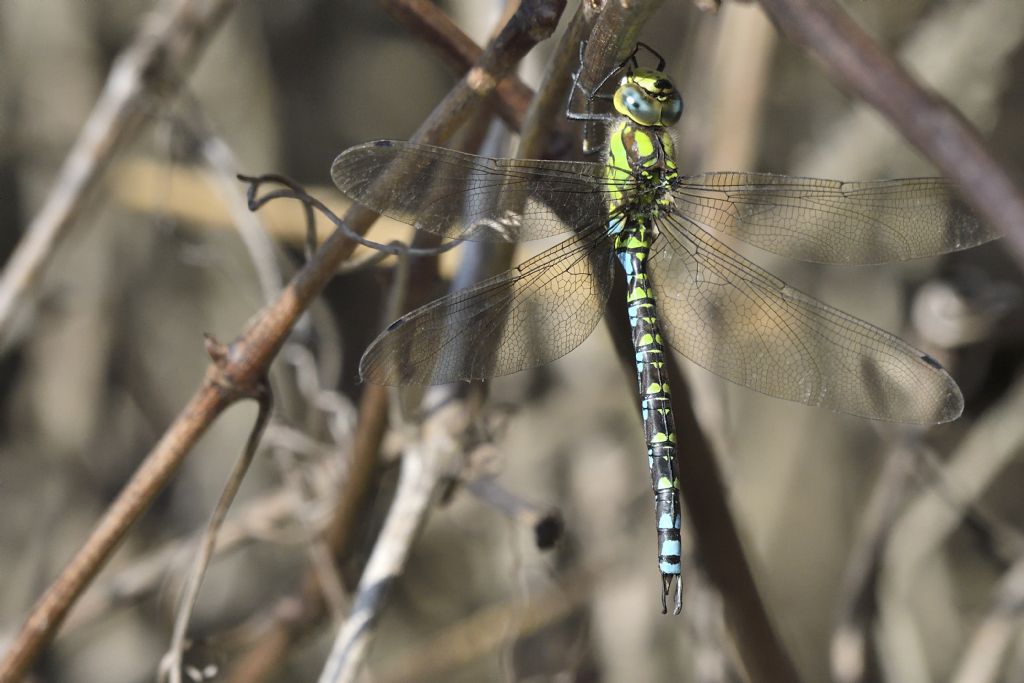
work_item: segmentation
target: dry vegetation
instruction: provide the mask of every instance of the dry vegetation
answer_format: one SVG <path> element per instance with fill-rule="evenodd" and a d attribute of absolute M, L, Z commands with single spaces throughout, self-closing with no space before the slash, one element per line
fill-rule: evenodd
<path fill-rule="evenodd" d="M 762 397 L 685 364 L 697 424 L 681 432 L 684 490 L 693 525 L 685 535 L 686 608 L 680 618 L 660 614 L 650 493 L 630 365 L 623 365 L 615 318 L 570 355 L 546 367 L 490 382 L 485 392 L 394 394 L 357 383 L 358 359 L 368 343 L 399 311 L 529 253 L 450 252 L 442 258 L 362 263 L 372 254 L 318 224 L 323 250 L 309 261 L 302 208 L 284 199 L 250 214 L 238 173 L 284 172 L 342 213 L 349 202 L 327 186 L 332 157 L 349 145 L 375 138 L 421 139 L 498 156 L 519 150 L 525 156 L 571 155 L 578 146 L 562 116 L 566 80 L 581 36 L 590 36 L 598 74 L 637 36 L 664 53 L 687 105 L 678 133 L 683 171 L 746 169 L 850 179 L 934 175 L 950 140 L 894 126 L 855 95 L 858 89 L 776 30 L 758 3 L 726 1 L 717 14 L 690 2 L 569 5 L 552 39 L 513 23 L 484 53 L 485 74 L 518 73 L 486 101 L 460 77 L 481 54 L 420 2 L 0 0 L 0 249 L 10 255 L 29 226 L 53 231 L 19 280 L 9 260 L 0 292 L 0 397 L 0 656 L 0 680 L 30 664 L 25 681 L 151 681 L 186 624 L 185 677 L 215 666 L 217 681 L 315 681 L 333 647 L 340 680 L 409 681 L 774 681 L 1024 683 L 1024 334 L 1018 237 L 944 258 L 871 268 L 816 267 L 759 255 L 756 259 L 796 286 L 899 335 L 940 359 L 963 388 L 968 409 L 958 422 L 927 430 L 874 423 Z M 920 81 L 962 113 L 1013 176 L 1024 154 L 1024 4 L 1015 0 L 845 0 L 843 9 Z M 223 528 L 190 618 L 181 601 L 204 529 L 257 419 L 253 401 L 262 394 L 269 361 L 273 411 Z M 22 629 L 23 620 L 87 538 L 99 541 L 95 565 L 50 593 L 49 629 L 75 604 L 52 642 Z M 509 17 L 500 1 L 450 0 L 439 7 L 481 47 L 493 40 Z M 970 196 L 997 196 L 1009 183 L 992 173 L 974 178 Z M 380 242 L 412 238 L 404 227 L 381 220 L 367 234 Z M 559 518 L 565 528 L 553 548 L 537 549 L 537 530 Z M 188 21 L 171 30 L 159 22 L 182 8 Z M 361 232 L 371 220 L 352 209 L 346 217 Z M 236 345 L 207 349 L 203 332 Z M 764 0 L 774 14 L 800 1 Z"/>

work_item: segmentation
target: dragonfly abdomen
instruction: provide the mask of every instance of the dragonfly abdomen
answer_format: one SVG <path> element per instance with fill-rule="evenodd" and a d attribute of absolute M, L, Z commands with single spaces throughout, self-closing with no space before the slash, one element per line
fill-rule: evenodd
<path fill-rule="evenodd" d="M 632 333 L 651 481 L 654 496 L 658 541 L 658 560 L 663 582 L 663 609 L 667 610 L 666 601 L 675 583 L 675 614 L 681 610 L 680 509 L 679 484 L 675 464 L 676 439 L 665 360 L 665 346 L 660 332 L 654 295 L 647 271 L 650 249 L 649 232 L 644 224 L 626 220 L 614 238 L 614 249 L 626 275 L 628 312 Z"/>

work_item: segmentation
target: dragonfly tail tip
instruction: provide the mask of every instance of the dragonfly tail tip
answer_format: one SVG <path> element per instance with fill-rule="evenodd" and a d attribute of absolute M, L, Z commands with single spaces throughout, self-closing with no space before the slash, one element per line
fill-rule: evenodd
<path fill-rule="evenodd" d="M 682 583 L 680 575 L 676 574 L 662 574 L 662 579 L 663 583 L 661 600 L 662 604 L 662 614 L 668 614 L 668 598 L 673 595 L 674 588 L 673 605 L 673 615 L 679 615 L 682 610 Z"/>

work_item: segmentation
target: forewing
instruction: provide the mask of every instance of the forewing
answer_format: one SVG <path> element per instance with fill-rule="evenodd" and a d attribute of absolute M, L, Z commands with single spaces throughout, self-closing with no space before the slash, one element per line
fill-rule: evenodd
<path fill-rule="evenodd" d="M 969 248 L 994 239 L 1000 235 L 979 220 L 956 194 L 954 185 L 942 178 L 917 178 L 862 182 L 851 182 L 756 173 L 714 172 L 685 178 L 674 192 L 678 211 L 704 228 L 728 234 L 770 252 L 806 261 L 828 263 L 869 264 L 912 259 Z"/>
<path fill-rule="evenodd" d="M 356 146 L 343 151 L 332 164 L 332 178 L 339 189 L 360 203 L 380 213 L 447 238 L 511 242 L 544 238 L 572 231 L 575 226 L 588 225 L 607 214 L 607 203 L 602 166 L 593 163 L 539 160 L 499 159 L 476 156 L 438 147 L 395 141 L 377 141 Z"/>
<path fill-rule="evenodd" d="M 711 372 L 765 394 L 869 418 L 924 424 L 940 423 L 954 419 L 962 413 L 963 399 L 955 382 L 933 359 L 895 336 L 799 292 L 736 253 L 698 227 L 673 219 L 664 222 L 650 267 L 663 332 L 672 347 Z"/>
<path fill-rule="evenodd" d="M 575 348 L 588 337 L 602 316 L 612 282 L 611 249 L 600 227 L 572 237 L 511 270 L 491 278 L 467 290 L 458 291 L 411 312 L 388 327 L 372 344 L 360 362 L 360 376 L 368 382 L 390 385 L 432 385 L 502 376 L 553 361 Z"/>

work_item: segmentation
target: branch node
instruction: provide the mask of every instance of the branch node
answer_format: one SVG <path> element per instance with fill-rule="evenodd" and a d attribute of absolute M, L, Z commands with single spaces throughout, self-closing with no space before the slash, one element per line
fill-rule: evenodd
<path fill-rule="evenodd" d="M 204 342 L 204 346 L 209 356 L 215 365 L 219 368 L 223 368 L 226 366 L 228 357 L 228 347 L 215 338 L 213 334 L 203 332 Z"/>

